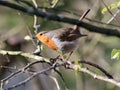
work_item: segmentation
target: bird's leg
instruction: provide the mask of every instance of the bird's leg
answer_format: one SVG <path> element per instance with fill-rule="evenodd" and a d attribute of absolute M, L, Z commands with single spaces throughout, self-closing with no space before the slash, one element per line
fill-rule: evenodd
<path fill-rule="evenodd" d="M 72 50 L 68 55 L 65 62 L 66 63 L 65 68 L 69 67 L 70 64 L 71 66 L 70 58 L 73 52 Z"/>
<path fill-rule="evenodd" d="M 71 51 L 67 57 L 66 60 L 67 62 L 69 60 L 71 55 L 72 55 L 73 51 Z"/>

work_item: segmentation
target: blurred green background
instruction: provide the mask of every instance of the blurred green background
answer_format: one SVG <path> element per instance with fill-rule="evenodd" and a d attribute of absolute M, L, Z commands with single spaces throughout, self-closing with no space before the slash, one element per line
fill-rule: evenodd
<path fill-rule="evenodd" d="M 33 44 L 32 41 L 28 41 L 24 40 L 25 35 L 30 35 L 30 32 L 34 37 L 34 33 L 33 22 L 34 22 L 33 17 L 25 13 L 11 9 L 6 7 L 0 6 L 0 49 L 15 51 L 21 51 L 25 52 L 32 53 L 34 52 L 36 48 Z M 100 65 L 103 68 L 113 75 L 114 78 L 119 81 L 120 79 L 120 61 L 118 60 L 111 60 L 111 53 L 112 49 L 117 48 L 115 49 L 120 49 L 120 39 L 116 37 L 111 37 L 103 35 L 96 33 L 89 32 L 83 28 L 80 28 L 82 32 L 83 33 L 89 35 L 85 38 L 80 39 L 80 45 L 79 49 L 75 52 L 73 54 L 71 58 L 71 60 L 85 60 L 93 62 Z M 101 13 L 102 9 L 105 7 L 101 0 L 59 0 L 59 1 L 55 7 L 61 10 L 47 10 L 41 9 L 41 10 L 57 14 L 61 14 L 65 16 L 78 19 L 80 17 L 77 15 L 73 14 L 73 12 L 82 15 L 88 8 L 92 9 L 86 17 L 94 21 L 89 21 L 88 19 L 84 19 L 83 21 L 100 26 L 105 26 L 105 24 L 102 25 L 99 23 L 94 22 L 96 21 L 108 23 L 106 22 L 110 20 L 111 16 L 112 17 L 108 12 L 104 14 Z M 75 75 L 75 72 L 71 70 L 66 70 L 63 68 L 59 68 L 60 71 L 64 77 L 66 83 L 69 88 L 69 90 L 119 90 L 119 88 L 111 84 L 98 80 L 97 80 L 90 76 L 86 74 L 80 73 L 77 75 Z M 56 87 L 52 79 L 51 80 L 48 76 L 42 75 L 40 75 L 28 83 L 15 89 L 16 90 L 56 90 Z M 3 65 L 12 67 L 16 66 L 17 68 L 21 68 L 27 64 L 29 62 L 34 61 L 29 59 L 18 56 L 2 56 L 1 54 L 0 59 L 0 64 Z M 38 22 L 39 22 L 41 26 L 40 30 L 42 31 L 47 30 L 51 30 L 64 27 L 70 27 L 74 26 L 69 24 L 53 21 L 52 21 L 38 17 Z M 9 81 L 9 84 L 5 85 L 5 89 L 6 88 L 22 80 L 23 80 L 29 76 L 28 74 L 22 74 Z M 42 52 L 42 56 L 49 58 L 56 57 L 57 53 L 51 50 L 46 47 Z M 12 70 L 0 68 L 0 78 L 1 80 L 16 70 Z M 55 77 L 57 78 L 58 82 L 60 85 L 61 90 L 65 90 L 65 87 L 59 75 L 54 72 L 49 72 L 49 74 L 51 74 Z M 38 6 L 42 6 L 49 7 L 52 0 L 36 0 L 38 5 Z M 31 69 L 40 70 L 41 70 L 46 67 L 46 65 L 40 64 Z M 85 67 L 89 67 L 90 69 L 91 70 L 98 74 L 102 75 L 102 73 L 98 70 L 95 68 L 87 66 L 89 65 L 84 65 Z M 108 5 L 112 4 L 113 3 L 119 0 L 104 0 L 104 2 Z M 120 23 L 119 23 L 114 20 L 110 23 L 116 25 L 120 25 Z M 110 11 L 114 14 L 118 10 L 116 9 L 115 9 Z M 106 27 L 111 28 L 117 28 L 119 27 L 114 27 L 112 25 Z M 64 12 L 63 10 L 67 10 L 71 12 L 71 13 Z M 119 22 L 119 13 L 116 18 Z M 31 0 L 26 0 L 29 1 L 32 3 Z M 23 5 L 25 4 L 20 4 Z M 53 53 L 48 53 L 51 52 Z"/>

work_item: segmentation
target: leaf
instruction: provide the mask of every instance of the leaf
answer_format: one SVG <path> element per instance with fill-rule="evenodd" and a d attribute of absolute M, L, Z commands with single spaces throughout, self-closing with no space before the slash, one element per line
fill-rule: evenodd
<path fill-rule="evenodd" d="M 119 60 L 120 58 L 120 50 L 114 49 L 113 49 L 111 53 L 111 59 L 115 59 Z"/>
<path fill-rule="evenodd" d="M 120 1 L 116 2 L 115 2 L 110 5 L 110 6 L 103 8 L 101 12 L 103 13 L 101 14 L 105 14 L 105 12 L 107 12 L 109 8 L 109 10 L 111 10 L 117 8 L 120 6 Z M 108 8 L 108 9 L 107 9 L 107 8 Z"/>
<path fill-rule="evenodd" d="M 42 49 L 40 50 L 45 50 L 45 46 L 43 45 L 42 44 L 40 48 Z"/>
<path fill-rule="evenodd" d="M 76 65 L 75 72 L 75 73 L 77 76 L 79 72 L 81 67 L 80 65 Z"/>
<path fill-rule="evenodd" d="M 78 60 L 75 60 L 75 66 L 76 64 L 75 73 L 77 76 L 79 72 L 81 67 L 78 62 Z"/>
<path fill-rule="evenodd" d="M 67 57 L 67 55 L 63 55 L 63 59 L 66 59 Z"/>
<path fill-rule="evenodd" d="M 114 56 L 117 51 L 117 49 L 113 49 L 111 53 L 111 56 Z"/>

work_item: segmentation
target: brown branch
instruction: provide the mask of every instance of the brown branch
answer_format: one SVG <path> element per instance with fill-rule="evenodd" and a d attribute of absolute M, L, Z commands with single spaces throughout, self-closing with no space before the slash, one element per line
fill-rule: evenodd
<path fill-rule="evenodd" d="M 94 67 L 98 69 L 105 74 L 108 78 L 113 79 L 113 76 L 111 75 L 105 70 L 100 66 L 94 63 L 87 61 L 83 60 L 79 60 L 81 61 L 78 61 L 78 63 L 82 63 L 87 64 Z M 74 64 L 76 62 L 73 61 L 72 63 Z"/>
<path fill-rule="evenodd" d="M 110 79 L 106 77 L 99 75 L 96 74 L 89 70 L 85 68 L 80 68 L 79 71 L 87 74 L 91 76 L 96 79 L 106 82 L 110 83 L 118 87 L 120 87 L 120 82 L 113 79 Z M 75 65 L 71 66 L 73 65 L 71 65 L 70 69 L 76 70 L 77 68 L 77 66 Z"/>
<path fill-rule="evenodd" d="M 29 81 L 38 75 L 44 73 L 53 69 L 54 68 L 54 64 L 53 66 L 51 66 L 45 69 L 38 72 L 32 73 L 34 74 L 30 76 L 26 79 L 20 82 L 19 83 L 8 88 L 8 90 L 10 90 L 17 87 L 22 85 Z"/>
<path fill-rule="evenodd" d="M 63 12 L 67 13 L 80 17 L 82 15 L 77 13 L 76 12 L 64 9 L 55 7 L 54 8 L 41 6 L 38 6 L 38 8 L 43 9 L 44 11 L 44 9 L 48 11 L 50 10 Z M 85 17 L 84 19 L 85 19 L 93 23 L 96 23 L 101 24 L 108 25 L 116 27 L 120 27 L 119 25 L 116 25 L 111 23 L 107 23 L 96 20 Z M 116 15 L 118 12 L 117 10 Z M 119 8 L 118 7 L 118 9 L 119 9 Z M 111 17 L 111 19 L 112 19 L 112 18 Z"/>
<path fill-rule="evenodd" d="M 50 61 L 48 59 L 35 55 L 29 53 L 25 53 L 20 51 L 10 51 L 4 50 L 0 50 L 0 54 L 3 55 L 19 55 L 24 57 L 33 59 L 38 60 L 44 60 L 44 61 L 49 63 Z"/>
<path fill-rule="evenodd" d="M 85 28 L 89 31 L 103 34 L 107 35 L 112 36 L 120 37 L 120 30 L 108 28 L 97 26 L 91 24 L 81 21 L 80 21 L 76 19 L 65 17 L 61 15 L 57 15 L 52 13 L 43 12 L 37 9 L 29 7 L 27 8 L 24 7 L 13 3 L 9 3 L 11 2 L 1 0 L 0 3 L 0 5 L 4 6 L 17 10 L 27 13 L 31 15 L 35 15 L 39 17 L 45 18 L 49 20 L 52 20 L 62 22 L 68 23 L 80 26 L 81 27 Z"/>
<path fill-rule="evenodd" d="M 38 61 L 32 62 L 32 63 L 25 66 L 24 68 L 20 69 L 22 71 L 23 71 L 28 68 L 28 67 L 33 65 L 37 63 L 37 62 L 44 61 L 44 59 L 47 64 L 48 62 L 49 61 L 50 63 L 50 60 L 46 60 L 47 59 L 39 56 L 38 56 L 27 53 L 18 52 L 12 51 L 10 51 L 0 50 L 0 54 L 4 55 L 8 54 L 9 55 L 19 55 L 33 59 L 40 60 Z M 96 74 L 89 70 L 85 68 L 79 68 L 79 71 L 87 74 L 91 76 L 96 79 L 110 83 L 116 86 L 120 87 L 120 82 L 117 81 L 113 79 L 110 79 L 104 76 Z M 72 64 L 69 66 L 69 69 L 76 70 L 78 67 L 78 65 Z M 67 63 L 66 62 L 62 62 L 62 63 L 56 65 L 54 68 L 57 67 L 66 66 Z M 52 69 L 54 67 L 50 67 L 49 69 L 47 67 L 47 71 L 48 70 Z M 39 71 L 39 75 L 40 74 L 46 70 L 42 70 L 44 71 Z M 16 71 L 16 73 L 21 72 L 19 71 L 20 70 Z M 13 77 L 15 75 L 14 73 Z M 35 76 L 30 76 L 33 77 Z"/>
<path fill-rule="evenodd" d="M 48 63 L 48 61 L 46 62 L 46 58 L 42 58 L 42 57 L 26 53 L 11 51 L 0 50 L 0 54 L 5 55 L 5 54 L 12 55 L 20 55 L 26 57 L 27 57 L 38 60 L 40 61 L 35 61 L 27 65 L 21 69 L 20 69 L 11 75 L 1 81 L 1 87 L 3 85 L 3 81 L 10 79 L 10 78 L 15 76 L 16 75 L 21 72 L 23 72 L 28 68 L 33 65 L 37 63 L 41 63 L 43 60 L 45 63 Z M 116 81 L 116 80 L 105 77 L 106 76 L 99 75 L 95 73 L 94 73 L 91 71 L 85 68 L 80 68 L 82 67 L 78 68 L 78 65 L 74 64 L 70 64 L 68 67 L 68 69 L 77 70 L 80 72 L 86 73 L 87 74 L 91 76 L 96 79 L 110 83 L 116 86 L 120 87 L 120 82 Z M 59 62 L 61 63 L 56 62 L 58 63 L 54 64 L 51 66 L 41 71 L 36 72 L 34 73 L 24 81 L 23 81 L 19 83 L 18 84 L 17 86 L 21 85 L 26 82 L 26 83 L 30 80 L 37 75 L 42 74 L 42 73 L 53 69 L 54 71 L 54 68 L 59 67 L 64 67 L 69 64 L 66 62 Z M 15 84 L 13 87 L 17 87 L 16 86 Z M 49 61 L 50 63 L 50 60 Z"/>
<path fill-rule="evenodd" d="M 37 63 L 38 63 L 42 62 L 41 63 L 45 61 L 40 60 L 40 61 L 36 61 L 31 63 L 20 69 L 19 69 L 15 72 L 11 74 L 5 78 L 1 80 L 3 83 L 10 79 L 18 74 L 22 72 L 26 72 L 24 71 L 29 68 L 31 66 Z"/>

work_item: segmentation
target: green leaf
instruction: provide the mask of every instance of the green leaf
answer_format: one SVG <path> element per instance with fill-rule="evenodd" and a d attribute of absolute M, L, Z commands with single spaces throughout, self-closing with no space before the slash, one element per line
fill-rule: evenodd
<path fill-rule="evenodd" d="M 63 59 L 66 59 L 67 57 L 67 55 L 63 55 Z"/>
<path fill-rule="evenodd" d="M 120 58 L 120 50 L 114 49 L 113 49 L 111 53 L 111 59 L 115 59 L 119 60 Z"/>
<path fill-rule="evenodd" d="M 75 73 L 77 76 L 79 72 L 81 67 L 80 65 L 76 65 L 75 72 Z"/>
<path fill-rule="evenodd" d="M 78 60 L 75 60 L 75 66 L 76 64 L 75 73 L 77 76 L 79 72 L 81 67 L 79 63 L 78 64 Z"/>
<path fill-rule="evenodd" d="M 115 2 L 111 4 L 111 5 L 106 8 L 106 7 L 102 9 L 101 13 L 102 11 L 102 14 L 105 14 L 105 12 L 108 12 L 108 9 L 111 10 L 119 7 L 120 5 L 120 1 L 116 2 Z"/>
<path fill-rule="evenodd" d="M 45 50 L 45 46 L 43 45 L 41 45 L 41 50 Z"/>

